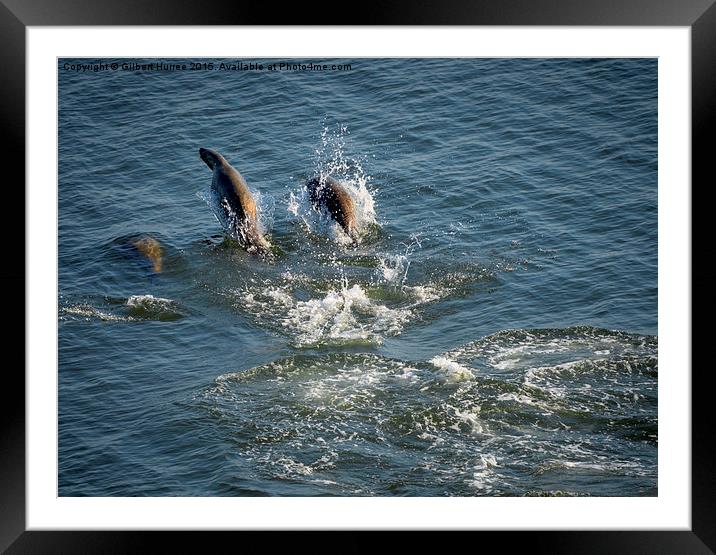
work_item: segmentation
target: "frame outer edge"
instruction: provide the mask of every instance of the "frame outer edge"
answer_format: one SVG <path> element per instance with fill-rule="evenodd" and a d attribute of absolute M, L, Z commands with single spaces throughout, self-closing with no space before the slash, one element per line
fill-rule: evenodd
<path fill-rule="evenodd" d="M 0 283 L 10 304 L 5 310 L 14 320 L 22 314 L 22 325 L 12 321 L 5 329 L 7 335 L 4 339 L 7 354 L 4 366 L 2 408 L 3 418 L 0 422 L 0 532 L 0 551 L 2 551 L 25 530 L 25 353 L 19 354 L 19 345 L 25 345 L 25 219 L 25 161 L 24 157 L 25 145 L 25 26 L 4 4 L 0 2 L 0 69 L 3 79 L 0 106 L 0 127 L 7 140 L 2 152 L 3 166 L 4 195 L 9 217 L 1 219 L 2 236 L 9 239 L 5 244 L 9 251 L 4 253 L 5 263 L 0 266 Z M 23 241 L 17 241 L 18 229 L 22 229 Z"/>
<path fill-rule="evenodd" d="M 710 238 L 713 232 L 694 233 L 693 222 L 714 218 L 708 203 L 694 203 L 694 193 L 700 183 L 699 191 L 705 191 L 713 182 L 713 136 L 716 123 L 716 110 L 714 106 L 716 99 L 716 4 L 712 4 L 692 25 L 691 39 L 692 59 L 691 83 L 692 89 L 692 181 L 691 185 L 692 205 L 692 262 L 694 253 L 708 252 L 710 248 L 703 243 L 702 237 Z M 692 386 L 692 530 L 712 550 L 716 548 L 716 464 L 713 453 L 713 431 L 716 426 L 712 396 L 714 380 L 711 365 L 702 363 L 698 366 L 691 364 Z M 713 289 L 713 270 L 702 277 L 694 274 L 692 266 L 692 362 L 694 345 L 709 345 L 709 325 L 696 326 L 693 316 L 693 289 L 695 285 L 702 292 Z M 695 238 L 701 247 L 697 250 Z"/>
<path fill-rule="evenodd" d="M 4 2 L 0 2 L 0 58 L 6 79 L 2 91 L 4 98 L 0 110 L 2 124 L 13 148 L 25 151 L 25 22 L 32 24 L 108 24 L 114 10 L 105 2 L 99 2 L 95 11 L 89 15 L 65 6 L 42 1 L 27 2 L 30 11 L 26 12 L 11 0 L 23 20 L 17 18 Z M 619 24 L 664 25 L 692 25 L 692 174 L 703 182 L 711 154 L 706 135 L 715 125 L 713 101 L 716 97 L 716 73 L 713 69 L 716 58 L 716 4 L 711 2 L 691 1 L 680 17 L 674 16 L 673 8 L 659 12 L 659 4 L 652 4 L 653 13 L 634 21 L 632 12 Z M 102 533 L 23 533 L 25 526 L 25 395 L 7 395 L 3 401 L 5 418 L 2 423 L 0 470 L 0 550 L 4 551 L 14 542 L 12 552 L 23 552 L 31 535 L 42 544 L 51 537 L 84 536 L 84 544 L 93 535 L 96 542 Z M 716 467 L 711 452 L 715 419 L 706 399 L 708 393 L 707 370 L 704 366 L 701 375 L 693 373 L 693 414 L 692 479 L 695 486 L 692 490 L 692 533 L 673 533 L 690 543 L 689 552 L 709 552 L 716 543 L 716 529 L 713 525 L 716 505 Z M 519 20 L 520 24 L 540 24 L 534 12 L 515 16 L 519 2 L 510 2 L 512 9 L 504 5 L 498 17 L 491 16 L 491 11 L 471 10 L 462 24 L 495 24 L 504 17 Z M 23 264 L 0 269 L 0 277 L 11 292 L 25 287 L 24 241 L 16 247 L 21 248 Z M 3 155 L 9 183 L 25 183 L 25 167 L 4 150 Z M 584 24 L 585 18 L 591 24 L 604 24 L 618 15 L 619 10 L 606 8 L 613 16 L 597 17 L 587 9 L 575 22 L 564 21 L 564 17 L 556 17 L 560 24 Z M 115 541 L 123 537 L 125 545 L 133 543 L 125 533 L 109 533 L 107 539 L 113 536 Z M 407 14 L 407 18 L 417 23 L 424 17 Z M 633 9 L 641 2 L 624 2 Z M 17 229 L 4 222 L 8 233 Z M 706 280 L 697 278 L 697 284 L 707 286 Z M 118 17 L 127 25 L 126 12 Z M 84 2 L 80 1 L 71 3 L 77 9 Z M 618 545 L 611 544 L 617 553 L 622 551 Z M 554 17 L 548 9 L 542 16 Z M 109 547 L 111 543 L 100 540 L 100 544 Z M 694 11 L 700 11 L 700 16 L 693 18 Z M 179 18 L 184 19 L 185 13 L 180 11 Z M 703 4 L 711 4 L 702 12 Z M 434 20 L 444 21 L 444 15 Z M 24 195 L 21 203 L 25 208 Z M 662 548 L 672 543 L 667 541 Z M 449 10 L 437 9 L 443 13 Z"/>

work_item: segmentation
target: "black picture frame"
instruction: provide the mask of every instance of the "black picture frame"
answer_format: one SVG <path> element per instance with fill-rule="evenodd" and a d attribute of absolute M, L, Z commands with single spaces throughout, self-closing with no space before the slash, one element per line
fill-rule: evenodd
<path fill-rule="evenodd" d="M 324 9 L 300 5 L 288 6 L 269 12 L 263 4 L 205 0 L 200 5 L 184 1 L 156 0 L 149 5 L 138 0 L 115 2 L 108 0 L 0 0 L 0 70 L 3 75 L 1 111 L 3 131 L 10 143 L 2 150 L 6 207 L 2 221 L 5 252 L 11 251 L 0 271 L 0 278 L 6 292 L 26 291 L 25 243 L 17 240 L 18 230 L 25 230 L 25 198 L 20 183 L 25 183 L 25 167 L 20 154 L 25 152 L 25 32 L 28 25 L 175 25 L 344 24 L 346 20 L 335 7 Z M 709 135 L 714 126 L 714 100 L 716 96 L 716 7 L 713 0 L 513 0 L 493 1 L 443 0 L 439 1 L 366 5 L 354 10 L 353 25 L 553 25 L 685 26 L 691 28 L 692 110 L 692 207 L 695 181 L 706 187 L 706 174 L 711 158 Z M 175 540 L 185 549 L 197 548 L 204 551 L 215 542 L 237 533 L 243 535 L 235 548 L 247 549 L 272 547 L 261 532 L 153 532 L 25 531 L 25 378 L 25 351 L 18 362 L 5 362 L 2 429 L 0 455 L 0 548 L 10 553 L 140 552 L 168 547 Z M 709 367 L 680 369 L 692 373 L 692 526 L 690 531 L 480 532 L 480 550 L 498 542 L 501 550 L 527 545 L 530 552 L 561 553 L 713 553 L 716 546 L 716 462 L 711 449 L 716 420 L 712 409 Z M 356 551 L 377 541 L 372 534 L 362 534 L 342 545 Z M 293 545 L 317 541 L 306 532 L 291 532 Z M 25 326 L 11 325 L 7 345 L 21 343 L 11 334 L 25 334 Z M 10 315 L 24 314 L 24 305 L 7 307 Z M 692 340 L 704 334 L 703 328 L 692 327 Z M 19 294 L 15 299 L 7 302 L 20 304 Z M 411 536 L 422 542 L 420 533 Z M 692 209 L 692 228 L 696 213 Z"/>

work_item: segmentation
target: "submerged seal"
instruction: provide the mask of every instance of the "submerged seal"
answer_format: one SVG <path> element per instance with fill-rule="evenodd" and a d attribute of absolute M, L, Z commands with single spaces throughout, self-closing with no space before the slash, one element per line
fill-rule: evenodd
<path fill-rule="evenodd" d="M 259 230 L 256 205 L 255 201 L 249 190 L 245 180 L 237 170 L 219 153 L 210 149 L 200 148 L 199 153 L 201 158 L 213 172 L 211 188 L 212 194 L 215 195 L 224 217 L 224 222 L 230 234 L 240 241 L 248 251 L 258 253 L 265 256 L 270 256 L 270 244 L 263 236 Z"/>
<path fill-rule="evenodd" d="M 144 236 L 132 242 L 132 245 L 146 258 L 152 263 L 154 272 L 157 273 L 161 273 L 163 266 L 163 250 L 161 245 L 158 240 L 150 236 Z"/>
<path fill-rule="evenodd" d="M 319 211 L 322 207 L 327 210 L 333 219 L 340 225 L 343 230 L 352 240 L 355 245 L 358 241 L 355 205 L 353 199 L 344 186 L 336 180 L 330 177 L 314 177 L 308 180 L 306 184 L 310 201 L 314 208 Z"/>

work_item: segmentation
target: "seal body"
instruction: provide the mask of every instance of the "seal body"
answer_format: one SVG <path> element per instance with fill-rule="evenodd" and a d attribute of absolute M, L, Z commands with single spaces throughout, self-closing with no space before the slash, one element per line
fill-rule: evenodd
<path fill-rule="evenodd" d="M 163 250 L 161 245 L 158 240 L 150 236 L 144 236 L 132 242 L 132 245 L 146 258 L 151 262 L 155 273 L 161 273 L 163 266 Z"/>
<path fill-rule="evenodd" d="M 249 252 L 257 252 L 263 255 L 270 255 L 270 245 L 259 230 L 256 204 L 243 177 L 222 155 L 211 149 L 200 148 L 199 152 L 202 159 L 213 172 L 211 191 L 216 203 L 219 217 L 228 233 L 240 242 Z"/>
<path fill-rule="evenodd" d="M 340 225 L 343 230 L 352 240 L 355 245 L 358 241 L 355 205 L 353 199 L 344 186 L 334 178 L 329 177 L 314 177 L 308 180 L 306 184 L 310 201 L 314 209 L 319 210 L 324 207 L 334 220 Z"/>

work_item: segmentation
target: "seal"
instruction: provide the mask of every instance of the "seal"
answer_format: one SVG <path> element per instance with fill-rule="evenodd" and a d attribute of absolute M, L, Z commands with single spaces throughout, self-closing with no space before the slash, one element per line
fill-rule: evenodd
<path fill-rule="evenodd" d="M 151 262 L 155 273 L 161 273 L 163 266 L 163 250 L 161 245 L 158 240 L 150 236 L 144 236 L 132 242 L 133 246 L 146 258 Z"/>
<path fill-rule="evenodd" d="M 219 153 L 210 149 L 200 148 L 199 153 L 201 158 L 213 172 L 211 191 L 218 205 L 220 219 L 224 228 L 250 252 L 256 252 L 264 256 L 271 256 L 270 244 L 261 233 L 259 229 L 256 204 L 246 182 L 239 172 Z"/>
<path fill-rule="evenodd" d="M 355 205 L 353 199 L 344 186 L 334 178 L 328 177 L 314 177 L 308 180 L 306 184 L 311 204 L 316 211 L 325 208 L 332 217 L 352 240 L 354 245 L 358 243 Z"/>

